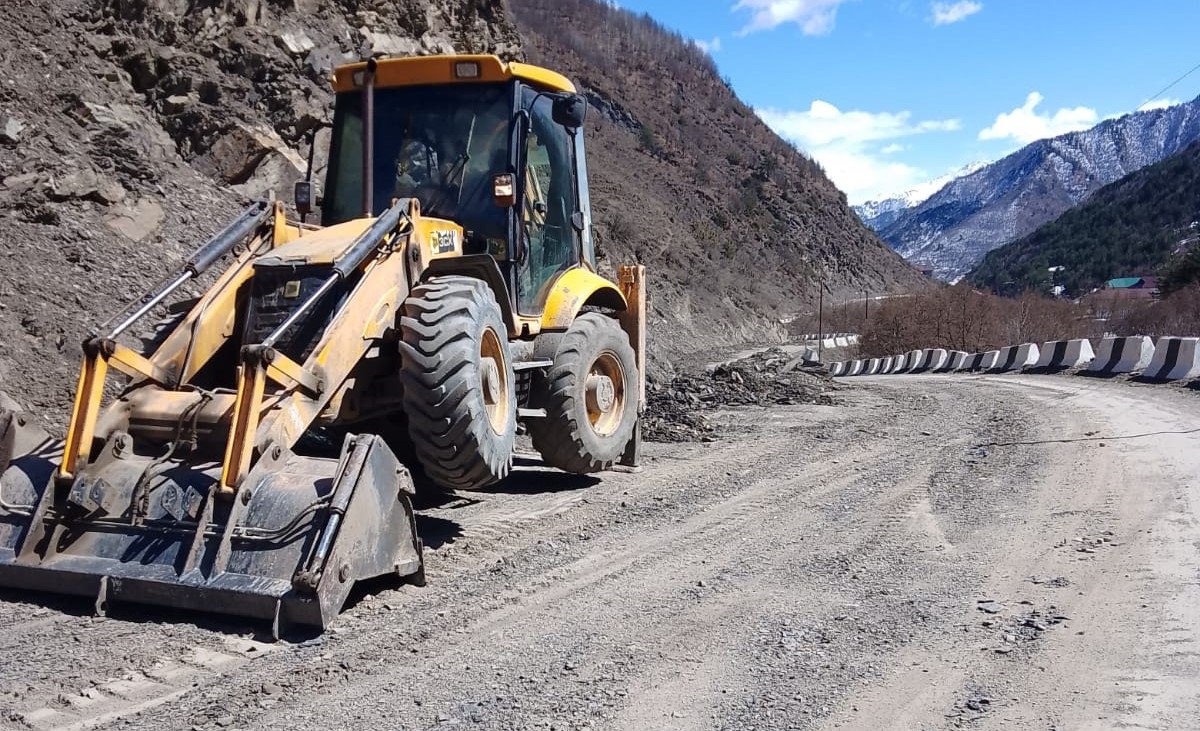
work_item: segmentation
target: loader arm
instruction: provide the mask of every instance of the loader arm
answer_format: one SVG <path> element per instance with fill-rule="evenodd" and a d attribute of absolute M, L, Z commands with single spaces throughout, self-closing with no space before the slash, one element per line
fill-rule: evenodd
<path fill-rule="evenodd" d="M 236 402 L 219 485 L 223 494 L 234 492 L 253 464 L 254 456 L 274 447 L 289 449 L 300 439 L 342 387 L 371 346 L 394 325 L 398 308 L 408 293 L 404 244 L 412 230 L 408 201 L 400 202 L 380 216 L 334 264 L 322 287 L 298 307 L 296 313 L 260 343 L 242 346 Z M 346 296 L 311 353 L 301 364 L 274 347 L 277 339 L 323 299 L 331 296 L 335 284 L 359 272 L 361 266 L 361 277 Z M 284 387 L 281 397 L 263 405 L 268 382 Z"/>
<path fill-rule="evenodd" d="M 79 464 L 86 461 L 91 450 L 104 393 L 105 380 L 110 366 L 135 380 L 145 379 L 161 386 L 177 386 L 188 381 L 233 334 L 238 290 L 252 275 L 251 261 L 274 243 L 267 231 L 266 222 L 273 214 L 277 222 L 282 216 L 282 205 L 257 202 L 191 256 L 181 272 L 162 287 L 104 337 L 94 336 L 84 343 L 84 357 L 77 386 L 62 459 L 58 472 L 61 482 L 73 479 Z M 117 342 L 116 338 L 142 316 L 188 281 L 201 275 L 222 256 L 241 244 L 249 236 L 249 241 L 207 293 L 154 353 L 144 356 Z"/>

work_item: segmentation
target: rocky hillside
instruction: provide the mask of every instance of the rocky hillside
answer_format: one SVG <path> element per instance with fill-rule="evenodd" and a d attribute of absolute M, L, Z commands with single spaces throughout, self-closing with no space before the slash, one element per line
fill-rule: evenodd
<path fill-rule="evenodd" d="M 1197 241 L 1196 221 L 1200 221 L 1200 141 L 1177 154 L 1133 173 L 1097 191 L 1087 201 L 1026 236 L 988 253 L 980 265 L 967 276 L 971 283 L 1008 295 L 1028 289 L 1045 289 L 1049 266 L 1065 266 L 1058 279 L 1072 296 L 1084 293 L 1113 277 L 1154 275 L 1175 253 Z"/>
<path fill-rule="evenodd" d="M 497 52 L 509 58 L 520 54 L 519 39 L 500 0 L 337 0 L 62 0 L 54 3 L 6 3 L 0 41 L 0 214 L 4 223 L 0 243 L 0 387 L 54 422 L 61 422 L 75 384 L 80 342 L 90 326 L 149 288 L 208 234 L 220 229 L 248 199 L 273 186 L 290 198 L 290 183 L 304 170 L 308 134 L 324 120 L 332 97 L 326 78 L 333 64 L 366 54 L 459 51 Z"/>
<path fill-rule="evenodd" d="M 1200 99 L 1179 106 L 1131 114 L 1104 122 L 1091 129 L 1033 143 L 1012 154 L 973 173 L 952 181 L 931 197 L 879 231 L 882 237 L 901 254 L 914 263 L 932 265 L 940 278 L 956 280 L 977 265 L 988 251 L 1025 235 L 1079 203 L 1105 185 L 1181 150 L 1200 137 Z"/>
<path fill-rule="evenodd" d="M 817 282 L 824 277 L 828 301 L 921 286 L 922 278 L 882 244 L 849 210 L 844 196 L 814 163 L 774 134 L 723 82 L 711 59 L 695 45 L 649 20 L 596 0 L 510 0 L 529 60 L 562 70 L 579 84 L 591 102 L 587 131 L 592 198 L 602 253 L 607 264 L 636 260 L 651 267 L 653 294 L 653 336 L 662 352 L 687 353 L 762 337 L 775 331 L 772 318 L 816 306 Z"/>

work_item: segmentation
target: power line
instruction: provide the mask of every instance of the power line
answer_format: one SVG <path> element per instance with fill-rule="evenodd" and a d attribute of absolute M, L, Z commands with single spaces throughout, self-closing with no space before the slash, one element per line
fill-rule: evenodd
<path fill-rule="evenodd" d="M 1158 98 L 1196 71 L 1200 69 L 1200 62 L 1178 78 L 1150 97 L 1137 107 L 1137 110 L 1140 110 L 1148 104 Z"/>

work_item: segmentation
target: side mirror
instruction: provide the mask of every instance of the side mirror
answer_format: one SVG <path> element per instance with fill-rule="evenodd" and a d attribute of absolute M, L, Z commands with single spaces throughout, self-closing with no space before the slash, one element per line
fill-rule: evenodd
<path fill-rule="evenodd" d="M 570 129 L 577 129 L 583 126 L 587 107 L 587 100 L 581 94 L 564 94 L 554 99 L 552 107 L 552 117 L 555 123 Z"/>
<path fill-rule="evenodd" d="M 512 208 L 516 203 L 516 189 L 514 176 L 510 172 L 493 176 L 493 202 L 497 207 L 506 208 Z"/>
<path fill-rule="evenodd" d="M 312 212 L 313 200 L 313 185 L 311 181 L 307 180 L 297 180 L 294 186 L 294 207 L 303 219 Z"/>

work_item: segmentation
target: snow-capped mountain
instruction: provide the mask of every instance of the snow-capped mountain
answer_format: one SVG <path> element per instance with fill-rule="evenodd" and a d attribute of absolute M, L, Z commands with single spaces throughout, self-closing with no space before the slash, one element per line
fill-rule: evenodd
<path fill-rule="evenodd" d="M 876 229 L 887 243 L 912 262 L 933 267 L 937 277 L 954 281 L 973 268 L 988 251 L 1026 234 L 1075 206 L 1104 185 L 1180 151 L 1200 136 L 1200 97 L 1190 102 L 1172 107 L 1134 113 L 1102 122 L 1091 129 L 1037 141 L 996 162 L 950 182 L 920 204 L 900 211 L 890 222 Z"/>
<path fill-rule="evenodd" d="M 857 214 L 864 224 L 876 231 L 881 231 L 895 221 L 906 211 L 922 203 L 948 183 L 983 167 L 987 163 L 978 162 L 967 165 L 953 172 L 921 184 L 896 196 L 852 206 L 852 210 Z"/>

